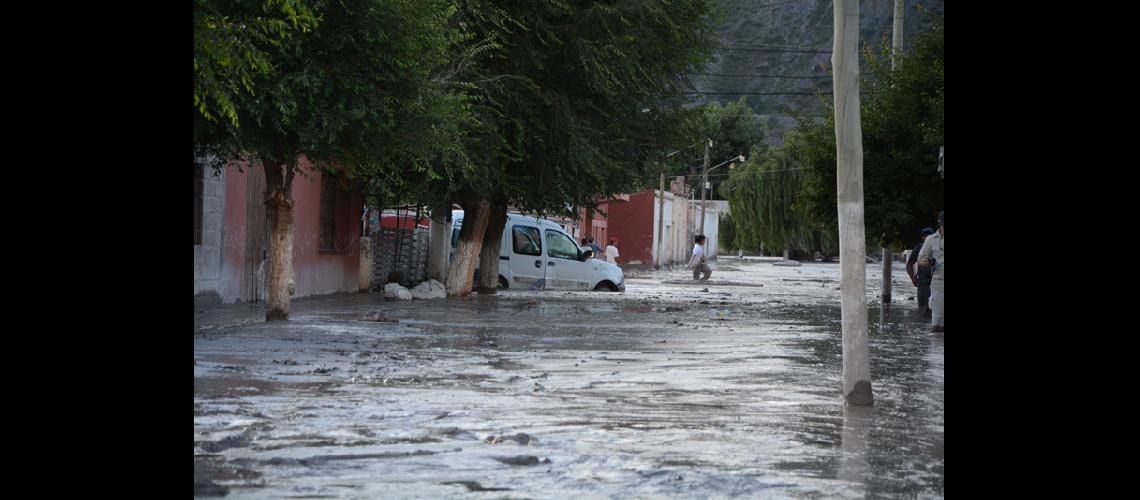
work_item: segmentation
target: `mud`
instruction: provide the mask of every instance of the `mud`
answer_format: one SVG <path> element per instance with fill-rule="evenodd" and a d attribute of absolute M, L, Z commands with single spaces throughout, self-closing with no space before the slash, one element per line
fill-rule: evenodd
<path fill-rule="evenodd" d="M 928 322 L 913 315 L 913 304 L 898 304 L 914 290 L 900 265 L 894 269 L 894 306 L 877 305 L 879 264 L 868 264 L 873 406 L 860 410 L 843 404 L 838 283 L 838 264 L 807 263 L 797 268 L 771 266 L 771 262 L 733 259 L 729 269 L 713 269 L 726 284 L 705 281 L 700 288 L 669 283 L 685 280 L 688 270 L 647 272 L 644 278 L 628 279 L 626 293 L 513 291 L 460 300 L 385 302 L 379 297 L 353 294 L 295 301 L 290 321 L 256 322 L 257 308 L 246 305 L 195 314 L 195 494 L 250 498 L 300 497 L 365 498 L 455 497 L 500 490 L 514 497 L 942 497 L 944 485 L 943 336 L 930 335 Z M 709 321 L 709 308 L 727 311 L 725 321 Z"/>

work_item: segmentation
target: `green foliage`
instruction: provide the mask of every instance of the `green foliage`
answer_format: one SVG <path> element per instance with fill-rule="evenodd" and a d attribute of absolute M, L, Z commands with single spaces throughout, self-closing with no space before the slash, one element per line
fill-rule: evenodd
<path fill-rule="evenodd" d="M 601 197 L 642 187 L 655 180 L 660 153 L 682 136 L 682 129 L 696 114 L 684 108 L 687 99 L 681 92 L 688 88 L 685 75 L 702 65 L 712 53 L 714 21 L 712 0 L 683 0 L 667 4 L 645 0 L 594 2 L 472 0 L 460 3 L 461 26 L 469 40 L 479 45 L 479 50 L 453 54 L 457 75 L 473 97 L 472 109 L 478 120 L 464 145 L 476 174 L 437 182 L 426 191 L 459 199 L 501 198 L 522 209 L 569 214 L 574 206 L 591 206 Z"/>
<path fill-rule="evenodd" d="M 272 76 L 275 70 L 268 52 L 296 33 L 306 33 L 316 28 L 320 20 L 306 3 L 300 0 L 195 0 L 194 23 L 194 67 L 195 73 L 194 106 L 204 119 L 216 121 L 220 115 L 229 121 L 236 128 L 239 124 L 236 100 L 245 95 L 255 96 L 254 79 L 260 77 Z"/>
<path fill-rule="evenodd" d="M 718 232 L 718 246 L 725 252 L 731 252 L 737 249 L 736 243 L 737 233 L 736 225 L 730 213 L 726 213 L 721 215 L 719 219 Z"/>
<path fill-rule="evenodd" d="M 834 230 L 816 230 L 809 225 L 807 217 L 808 212 L 801 198 L 805 178 L 804 171 L 803 138 L 791 132 L 782 146 L 761 152 L 762 145 L 754 146 L 750 154 L 755 158 L 736 168 L 726 182 L 725 190 L 734 214 L 737 214 L 735 240 L 737 247 L 757 251 L 765 249 L 773 253 L 779 253 L 786 249 L 808 252 L 818 250 L 827 255 L 832 255 L 835 238 Z"/>
<path fill-rule="evenodd" d="M 866 233 L 869 247 L 888 245 L 893 248 L 906 248 L 914 240 L 919 229 L 932 224 L 939 210 L 944 209 L 944 182 L 936 172 L 938 150 L 944 143 L 944 23 L 941 15 L 933 18 L 932 29 L 914 38 L 914 44 L 899 57 L 897 70 L 890 70 L 890 51 L 885 44 L 878 55 L 868 50 L 865 54 L 871 75 L 861 87 L 869 93 L 861 102 L 864 167 L 864 189 Z M 832 104 L 825 99 L 829 112 L 827 120 L 822 122 L 800 118 L 798 128 L 804 137 L 804 154 L 807 166 L 804 193 L 810 221 L 816 228 L 837 227 L 836 174 L 834 116 Z"/>
<path fill-rule="evenodd" d="M 322 21 L 310 32 L 280 39 L 250 41 L 250 45 L 262 53 L 273 72 L 260 72 L 252 78 L 254 94 L 240 93 L 230 95 L 240 126 L 196 114 L 195 129 L 196 154 L 212 153 L 222 161 L 241 156 L 264 164 L 294 166 L 302 153 L 321 167 L 342 169 L 370 180 L 378 175 L 391 177 L 396 168 L 441 175 L 435 168 L 440 157 L 462 159 L 464 152 L 459 143 L 463 121 L 469 118 L 462 95 L 450 92 L 432 78 L 432 71 L 446 64 L 449 46 L 459 41 L 459 33 L 448 24 L 456 9 L 444 0 L 316 0 L 309 3 L 310 11 Z M 230 8 L 242 13 L 242 2 L 217 2 L 214 15 L 231 19 Z"/>
<path fill-rule="evenodd" d="M 714 141 L 709 153 L 710 167 L 742 154 L 747 157 L 756 145 L 759 152 L 766 151 L 764 125 L 748 105 L 745 97 L 739 99 L 724 105 L 714 101 L 697 108 L 700 113 L 691 124 L 687 124 L 687 130 L 689 145 L 697 142 L 698 146 L 687 149 L 682 154 L 678 154 L 670 164 L 669 173 L 675 175 L 700 175 L 704 152 L 703 143 L 710 138 Z M 725 165 L 710 174 L 709 181 L 712 186 L 709 199 L 723 198 L 724 194 L 719 189 L 721 184 L 727 177 L 729 166 Z"/>

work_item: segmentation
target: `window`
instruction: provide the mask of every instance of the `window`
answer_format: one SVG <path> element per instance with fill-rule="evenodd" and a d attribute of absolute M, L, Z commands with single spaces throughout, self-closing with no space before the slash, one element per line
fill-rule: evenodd
<path fill-rule="evenodd" d="M 204 166 L 200 164 L 196 164 L 194 168 L 194 245 L 202 245 L 203 211 L 204 185 Z"/>
<path fill-rule="evenodd" d="M 512 227 L 512 234 L 513 248 L 514 252 L 520 254 L 538 256 L 542 254 L 541 236 L 539 230 L 533 227 L 516 225 Z"/>
<path fill-rule="evenodd" d="M 320 252 L 340 252 L 344 251 L 346 236 L 340 233 L 346 228 L 339 227 L 346 218 L 340 213 L 347 209 L 347 198 L 335 177 L 325 174 L 321 178 L 320 223 Z"/>
<path fill-rule="evenodd" d="M 562 233 L 553 230 L 547 229 L 546 234 L 549 247 L 548 252 L 549 256 L 559 258 L 574 260 L 579 260 L 579 249 L 569 237 Z"/>

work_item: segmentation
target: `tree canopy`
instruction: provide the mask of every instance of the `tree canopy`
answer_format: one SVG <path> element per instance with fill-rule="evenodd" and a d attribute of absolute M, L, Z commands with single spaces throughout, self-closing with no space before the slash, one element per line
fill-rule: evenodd
<path fill-rule="evenodd" d="M 931 30 L 915 37 L 913 47 L 896 56 L 896 69 L 891 69 L 891 54 L 885 40 L 880 52 L 864 51 L 871 76 L 865 79 L 863 86 L 869 93 L 861 102 L 864 161 L 864 191 L 875 195 L 865 198 L 866 238 L 878 246 L 907 247 L 916 240 L 919 229 L 934 224 L 937 213 L 944 208 L 944 182 L 936 172 L 939 147 L 944 145 L 944 24 L 941 15 L 933 19 Z M 804 195 L 810 222 L 817 228 L 837 227 L 835 141 L 833 117 L 830 113 L 825 123 L 800 118 L 798 129 L 805 138 L 803 146 L 806 163 Z M 832 109 L 831 101 L 825 101 L 828 109 Z"/>
<path fill-rule="evenodd" d="M 458 123 L 466 113 L 461 103 L 431 79 L 433 69 L 446 64 L 448 48 L 460 35 L 447 24 L 455 9 L 443 0 L 315 0 L 309 3 L 310 12 L 319 13 L 320 22 L 309 33 L 279 38 L 238 40 L 236 51 L 259 52 L 257 68 L 273 68 L 250 75 L 252 93 L 231 93 L 229 97 L 237 122 L 213 121 L 200 112 L 195 118 L 195 145 L 203 152 L 215 153 L 222 161 L 242 157 L 275 165 L 294 165 L 302 153 L 315 162 L 351 171 L 367 172 L 395 162 L 426 170 L 441 152 L 460 156 Z M 215 0 L 209 3 L 228 7 L 219 13 L 250 11 L 249 6 L 260 4 L 263 11 L 278 1 L 253 2 Z M 227 39 L 222 27 L 203 27 L 202 39 Z M 202 67 L 209 65 L 208 53 L 195 53 L 195 66 Z"/>

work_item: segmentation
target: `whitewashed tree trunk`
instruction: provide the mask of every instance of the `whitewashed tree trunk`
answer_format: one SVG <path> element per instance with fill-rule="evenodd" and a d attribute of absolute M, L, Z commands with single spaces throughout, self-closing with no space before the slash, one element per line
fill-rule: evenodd
<path fill-rule="evenodd" d="M 487 224 L 482 241 L 479 264 L 480 275 L 477 285 L 477 291 L 482 294 L 497 294 L 498 280 L 498 270 L 502 236 L 506 222 L 507 208 L 505 204 L 491 206 Z"/>
<path fill-rule="evenodd" d="M 446 285 L 446 281 L 450 254 L 451 224 L 451 208 L 450 203 L 443 202 L 432 207 L 432 213 L 429 225 L 429 251 L 428 278 L 436 280 Z"/>
<path fill-rule="evenodd" d="M 489 203 L 483 199 L 478 202 L 463 204 L 464 212 L 464 218 L 462 228 L 460 232 L 454 261 L 450 265 L 446 283 L 448 297 L 465 297 L 471 294 L 474 274 L 478 261 L 483 242 L 484 233 L 488 224 Z"/>
<path fill-rule="evenodd" d="M 290 313 L 290 298 L 294 292 L 293 259 L 294 223 L 293 212 L 294 202 L 291 197 L 292 186 L 295 172 L 293 168 L 285 165 L 266 166 L 264 168 L 266 179 L 265 203 L 270 232 L 269 247 L 270 254 L 268 275 L 266 280 L 267 294 L 266 321 L 287 320 Z"/>
<path fill-rule="evenodd" d="M 837 195 L 840 239 L 843 390 L 845 404 L 871 405 L 873 401 L 870 370 L 866 286 L 866 261 L 860 108 L 858 48 L 859 13 L 857 0 L 834 0 L 834 35 L 832 63 L 834 70 L 834 95 L 837 154 Z"/>

